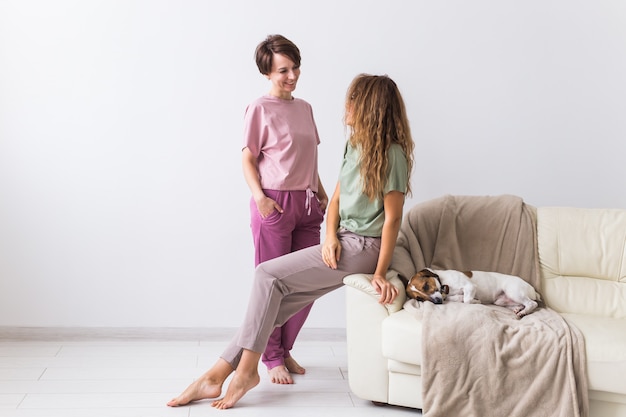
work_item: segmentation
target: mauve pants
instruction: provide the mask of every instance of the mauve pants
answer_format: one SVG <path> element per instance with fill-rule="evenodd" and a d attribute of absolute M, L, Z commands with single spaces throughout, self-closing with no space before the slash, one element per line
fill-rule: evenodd
<path fill-rule="evenodd" d="M 283 325 L 289 318 L 321 296 L 342 286 L 344 277 L 353 273 L 365 273 L 372 274 L 375 270 L 380 249 L 380 238 L 366 237 L 343 230 L 338 233 L 342 248 L 341 257 L 338 263 L 338 268 L 334 270 L 324 264 L 321 257 L 321 245 L 310 247 L 264 262 L 257 267 L 247 312 L 241 327 L 221 356 L 225 360 L 236 370 L 244 348 L 259 353 L 264 351 L 270 336 L 275 327 Z"/>
<path fill-rule="evenodd" d="M 259 214 L 254 199 L 250 199 L 251 227 L 255 249 L 255 267 L 261 263 L 298 250 L 320 244 L 320 226 L 323 221 L 324 216 L 319 207 L 319 203 L 312 191 L 286 191 L 264 190 L 265 195 L 276 201 L 283 209 L 283 213 L 273 212 L 263 220 Z M 275 328 L 270 337 L 263 355 L 262 360 L 268 369 L 284 364 L 284 359 L 289 357 L 295 341 L 309 314 L 313 304 L 311 303 L 298 312 L 281 326 Z"/>

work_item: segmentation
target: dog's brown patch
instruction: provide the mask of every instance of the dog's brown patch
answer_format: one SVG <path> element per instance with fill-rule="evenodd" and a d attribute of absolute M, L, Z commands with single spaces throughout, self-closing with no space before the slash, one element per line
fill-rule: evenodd
<path fill-rule="evenodd" d="M 473 272 L 471 271 L 462 271 L 464 275 L 465 275 L 469 278 L 471 279 L 473 276 Z"/>

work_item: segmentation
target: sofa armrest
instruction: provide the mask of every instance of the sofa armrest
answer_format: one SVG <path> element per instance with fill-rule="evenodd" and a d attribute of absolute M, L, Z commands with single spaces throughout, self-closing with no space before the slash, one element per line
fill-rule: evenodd
<path fill-rule="evenodd" d="M 378 303 L 379 295 L 371 284 L 372 274 L 353 274 L 345 277 L 343 281 L 346 286 L 354 288 L 370 295 L 376 303 Z M 389 282 L 396 287 L 398 291 L 398 295 L 393 303 L 384 306 L 390 314 L 401 310 L 406 300 L 406 295 L 405 286 L 398 276 L 398 272 L 392 270 L 388 270 L 386 277 Z"/>
<path fill-rule="evenodd" d="M 402 309 L 406 296 L 404 285 L 395 271 L 388 271 L 387 278 L 398 290 L 398 295 L 391 305 L 382 305 L 378 302 L 379 297 L 371 284 L 372 274 L 353 274 L 345 277 L 344 282 L 346 286 L 346 329 L 348 364 L 348 374 L 349 384 L 352 392 L 360 398 L 384 403 L 388 403 L 388 370 L 387 361 L 382 354 L 382 345 L 381 332 L 382 321 L 390 315 Z"/>

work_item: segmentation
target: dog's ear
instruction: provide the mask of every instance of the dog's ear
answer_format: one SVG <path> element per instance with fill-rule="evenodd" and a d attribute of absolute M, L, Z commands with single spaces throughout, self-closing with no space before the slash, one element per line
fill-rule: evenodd
<path fill-rule="evenodd" d="M 441 289 L 441 293 L 444 294 L 449 294 L 449 286 L 447 285 L 442 285 Z"/>
<path fill-rule="evenodd" d="M 439 277 L 434 271 L 429 268 L 424 268 L 419 272 L 422 276 L 427 277 L 433 277 L 439 279 Z"/>
<path fill-rule="evenodd" d="M 407 278 L 402 275 L 403 274 L 398 273 L 398 277 L 406 288 L 407 284 L 408 286 L 409 280 Z"/>

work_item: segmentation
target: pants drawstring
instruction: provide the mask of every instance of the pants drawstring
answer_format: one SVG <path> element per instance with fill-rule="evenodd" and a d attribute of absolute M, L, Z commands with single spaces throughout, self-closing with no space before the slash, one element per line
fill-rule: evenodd
<path fill-rule="evenodd" d="M 307 211 L 307 215 L 310 215 L 311 213 L 311 199 L 314 198 L 315 198 L 315 193 L 309 188 L 307 188 L 306 191 L 305 208 Z"/>

